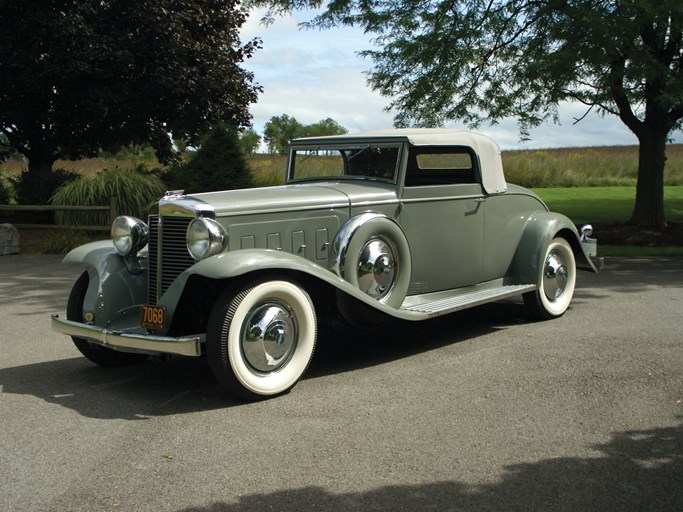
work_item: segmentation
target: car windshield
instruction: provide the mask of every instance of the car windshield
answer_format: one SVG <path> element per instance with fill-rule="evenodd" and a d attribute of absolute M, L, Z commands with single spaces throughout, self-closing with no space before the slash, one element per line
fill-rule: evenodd
<path fill-rule="evenodd" d="M 395 183 L 397 178 L 399 158 L 401 146 L 397 144 L 359 144 L 353 145 L 299 147 L 293 148 L 290 157 L 289 181 L 332 179 L 369 179 Z"/>

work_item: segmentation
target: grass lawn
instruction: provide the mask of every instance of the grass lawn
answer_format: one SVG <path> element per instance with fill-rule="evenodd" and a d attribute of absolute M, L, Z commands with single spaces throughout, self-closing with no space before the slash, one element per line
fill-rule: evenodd
<path fill-rule="evenodd" d="M 539 188 L 533 189 L 547 204 L 551 211 L 562 213 L 570 218 L 574 223 L 579 225 L 587 223 L 627 223 L 634 207 L 635 195 L 635 187 L 585 187 L 583 188 Z M 600 244 L 600 232 L 595 232 L 598 239 L 598 253 L 603 256 L 683 256 L 683 239 L 675 246 L 614 245 Z M 667 186 L 665 190 L 665 206 L 667 221 L 674 223 L 683 223 L 683 186 Z M 650 235 L 645 234 L 645 239 Z"/>
<path fill-rule="evenodd" d="M 585 188 L 539 188 L 533 189 L 549 207 L 551 211 L 562 213 L 578 224 L 594 222 L 627 222 L 633 210 L 635 199 L 635 187 L 589 187 Z M 667 220 L 671 222 L 683 222 L 683 186 L 670 186 L 665 188 L 665 207 Z"/>

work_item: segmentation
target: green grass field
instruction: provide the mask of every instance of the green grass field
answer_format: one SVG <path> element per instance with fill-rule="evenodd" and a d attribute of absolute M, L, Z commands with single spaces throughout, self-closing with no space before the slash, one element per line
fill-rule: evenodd
<path fill-rule="evenodd" d="M 635 187 L 582 187 L 580 188 L 541 188 L 533 189 L 546 203 L 550 210 L 561 213 L 569 217 L 574 223 L 579 225 L 587 223 L 623 223 L 628 222 L 634 206 L 635 198 Z M 602 256 L 683 256 L 683 238 L 673 246 L 613 245 L 600 244 L 600 233 L 596 232 L 598 243 L 598 253 Z M 683 223 L 683 186 L 666 186 L 665 191 L 665 209 L 668 222 Z"/>
<path fill-rule="evenodd" d="M 627 222 L 633 210 L 635 199 L 635 187 L 582 187 L 580 188 L 536 188 L 532 190 L 539 195 L 552 211 L 560 212 L 567 216 L 577 224 L 592 222 Z M 666 186 L 665 191 L 665 207 L 667 220 L 671 222 L 683 222 L 683 186 Z"/>

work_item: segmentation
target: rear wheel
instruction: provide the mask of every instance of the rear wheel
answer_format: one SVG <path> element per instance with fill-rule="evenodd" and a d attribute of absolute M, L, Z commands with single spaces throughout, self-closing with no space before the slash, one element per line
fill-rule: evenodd
<path fill-rule="evenodd" d="M 104 367 L 118 367 L 131 365 L 140 363 L 146 360 L 148 356 L 146 354 L 142 354 L 123 352 L 114 350 L 91 343 L 85 339 L 72 336 L 72 340 L 80 353 L 92 362 Z M 70 294 L 67 305 L 67 319 L 76 322 L 83 323 L 83 305 L 89 282 L 88 272 L 84 272 L 78 279 L 74 285 Z"/>
<path fill-rule="evenodd" d="M 552 239 L 546 250 L 543 260 L 542 273 L 536 290 L 523 295 L 524 302 L 534 317 L 544 320 L 561 316 L 568 308 L 573 297 L 576 277 L 576 267 L 574 255 L 568 242 L 563 238 Z"/>
<path fill-rule="evenodd" d="M 227 290 L 218 300 L 211 314 L 207 330 L 207 354 L 209 363 L 217 380 L 232 393 L 247 400 L 259 400 L 288 392 L 301 378 L 308 366 L 314 352 L 317 335 L 317 325 L 315 309 L 308 293 L 296 283 L 283 279 L 266 278 L 255 281 L 237 289 Z"/>

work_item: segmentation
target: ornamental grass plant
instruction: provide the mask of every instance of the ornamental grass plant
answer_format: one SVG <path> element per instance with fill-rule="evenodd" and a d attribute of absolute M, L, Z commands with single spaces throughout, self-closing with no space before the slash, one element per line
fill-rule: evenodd
<path fill-rule="evenodd" d="M 116 196 L 117 210 L 119 215 L 129 215 L 145 219 L 149 213 L 151 207 L 163 194 L 167 187 L 156 175 L 149 173 L 143 166 L 135 169 L 117 169 L 104 171 L 92 177 L 82 177 L 59 188 L 55 193 L 51 201 L 53 205 L 62 206 L 72 205 L 77 206 L 109 206 L 112 196 Z M 56 214 L 56 223 L 64 225 L 106 226 L 110 223 L 108 211 L 63 211 Z"/>

